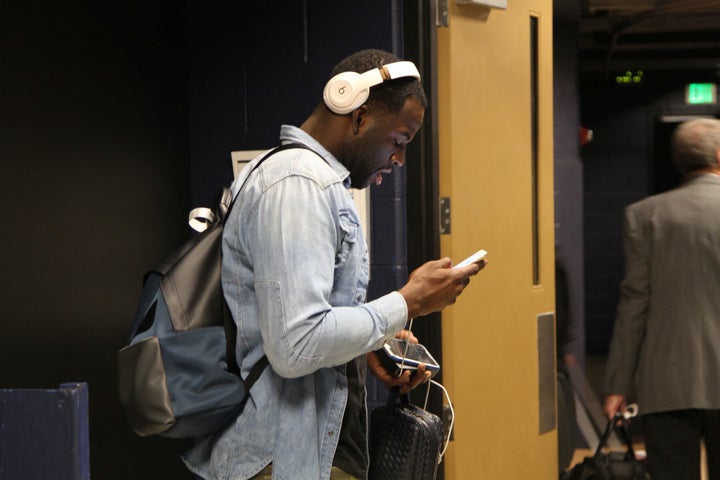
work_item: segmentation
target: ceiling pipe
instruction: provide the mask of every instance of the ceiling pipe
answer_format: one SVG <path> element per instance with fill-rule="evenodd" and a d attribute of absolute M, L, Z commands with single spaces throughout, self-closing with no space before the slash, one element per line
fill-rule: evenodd
<path fill-rule="evenodd" d="M 606 57 L 604 70 L 606 75 L 609 73 L 609 68 L 613 53 L 616 47 L 618 39 L 628 29 L 639 24 L 669 15 L 686 14 L 703 13 L 709 6 L 717 10 L 718 4 L 718 0 L 675 0 L 674 2 L 641 12 L 613 27 Z"/>

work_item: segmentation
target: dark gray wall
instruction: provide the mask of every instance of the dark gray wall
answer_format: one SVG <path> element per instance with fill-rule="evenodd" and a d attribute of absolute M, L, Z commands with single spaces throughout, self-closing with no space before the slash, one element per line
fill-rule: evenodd
<path fill-rule="evenodd" d="M 6 217 L 2 228 L 0 310 L 0 388 L 55 388 L 62 382 L 82 381 L 89 383 L 92 478 L 144 478 L 142 471 L 151 473 L 153 464 L 169 457 L 150 442 L 141 443 L 129 433 L 117 400 L 115 351 L 122 346 L 137 303 L 144 271 L 186 238 L 185 220 L 190 200 L 187 112 L 186 8 L 184 2 L 97 2 L 77 0 L 58 2 L 4 2 L 0 14 L 0 157 L 3 167 L 0 194 Z M 167 476 L 175 474 L 170 465 Z"/>
<path fill-rule="evenodd" d="M 554 188 L 556 267 L 558 271 L 556 287 L 558 301 L 556 306 L 558 346 L 559 355 L 572 354 L 582 366 L 585 357 L 584 338 L 584 311 L 585 298 L 583 266 L 583 198 L 582 191 L 583 167 L 580 155 L 579 134 L 580 123 L 578 101 L 579 94 L 577 68 L 577 29 L 580 7 L 576 0 L 554 0 L 554 39 L 553 43 L 554 75 Z"/>

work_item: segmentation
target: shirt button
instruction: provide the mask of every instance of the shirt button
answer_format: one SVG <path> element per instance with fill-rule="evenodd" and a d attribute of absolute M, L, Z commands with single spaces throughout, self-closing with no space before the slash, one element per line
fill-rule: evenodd
<path fill-rule="evenodd" d="M 330 431 L 327 433 L 329 434 L 327 435 L 331 437 L 334 436 L 334 431 Z"/>

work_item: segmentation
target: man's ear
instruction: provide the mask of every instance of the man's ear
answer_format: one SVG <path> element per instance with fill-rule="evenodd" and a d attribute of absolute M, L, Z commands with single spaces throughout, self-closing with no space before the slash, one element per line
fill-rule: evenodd
<path fill-rule="evenodd" d="M 363 104 L 352 112 L 352 120 L 353 134 L 358 134 L 361 128 L 363 128 L 366 124 L 368 115 L 371 114 L 367 104 Z"/>

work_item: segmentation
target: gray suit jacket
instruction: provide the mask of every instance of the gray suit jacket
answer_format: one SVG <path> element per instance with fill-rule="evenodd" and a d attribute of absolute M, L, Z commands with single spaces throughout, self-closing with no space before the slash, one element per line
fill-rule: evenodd
<path fill-rule="evenodd" d="M 606 371 L 606 393 L 629 395 L 635 387 L 641 414 L 690 408 L 720 409 L 720 178 L 709 174 L 693 178 L 675 190 L 647 198 L 626 208 L 624 243 L 626 269 Z"/>

